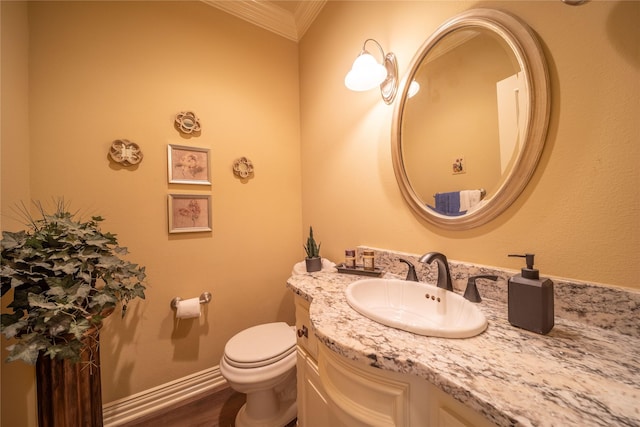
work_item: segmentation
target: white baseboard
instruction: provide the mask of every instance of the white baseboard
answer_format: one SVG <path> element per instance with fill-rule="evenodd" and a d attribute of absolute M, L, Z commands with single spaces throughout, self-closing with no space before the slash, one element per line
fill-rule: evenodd
<path fill-rule="evenodd" d="M 115 427 L 152 413 L 204 392 L 227 384 L 218 367 L 210 368 L 121 399 L 103 405 L 103 422 L 105 427 Z"/>

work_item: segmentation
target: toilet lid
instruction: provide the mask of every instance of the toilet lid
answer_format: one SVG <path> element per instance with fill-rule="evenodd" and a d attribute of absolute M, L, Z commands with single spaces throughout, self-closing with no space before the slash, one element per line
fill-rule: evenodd
<path fill-rule="evenodd" d="M 290 326 L 283 322 L 278 322 L 254 326 L 240 332 L 230 339 L 226 344 L 224 357 L 229 364 L 233 366 L 247 368 L 265 366 L 284 358 L 295 351 L 296 339 L 294 329 Z"/>

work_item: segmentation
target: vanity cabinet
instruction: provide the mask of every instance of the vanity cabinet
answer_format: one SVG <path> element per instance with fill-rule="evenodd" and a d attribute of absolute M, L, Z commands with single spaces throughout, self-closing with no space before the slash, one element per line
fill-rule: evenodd
<path fill-rule="evenodd" d="M 351 361 L 337 354 L 318 341 L 313 333 L 309 317 L 309 302 L 301 297 L 295 296 L 297 340 L 298 422 L 299 427 L 325 427 L 389 426 L 488 427 L 494 425 L 480 414 L 462 404 L 427 381 L 418 377 L 379 369 Z"/>
<path fill-rule="evenodd" d="M 321 383 L 317 361 L 318 355 L 318 341 L 311 331 L 311 324 L 309 318 L 309 302 L 296 295 L 295 301 L 297 340 L 297 391 L 298 427 L 324 427 L 332 425 L 329 415 L 328 405 L 323 387 Z"/>

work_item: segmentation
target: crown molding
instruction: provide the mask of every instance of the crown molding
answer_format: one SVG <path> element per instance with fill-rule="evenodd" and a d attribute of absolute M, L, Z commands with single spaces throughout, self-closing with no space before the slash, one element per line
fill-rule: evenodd
<path fill-rule="evenodd" d="M 268 1 L 235 0 L 231 1 L 227 0 L 201 0 L 205 3 L 244 20 L 258 26 L 291 40 L 298 42 L 304 34 L 326 3 L 326 0 L 314 1 L 316 0 L 304 1 L 300 1 L 293 14 L 292 13 Z"/>
<path fill-rule="evenodd" d="M 295 11 L 294 16 L 298 32 L 298 39 L 295 41 L 299 41 L 306 32 L 325 5 L 327 0 L 313 0 L 311 1 L 301 1 Z"/>

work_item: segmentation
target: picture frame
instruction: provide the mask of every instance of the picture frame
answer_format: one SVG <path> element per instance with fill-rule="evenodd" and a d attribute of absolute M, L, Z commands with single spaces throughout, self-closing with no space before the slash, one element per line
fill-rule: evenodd
<path fill-rule="evenodd" d="M 210 172 L 210 150 L 205 148 L 168 144 L 168 183 L 206 185 L 211 185 Z"/>
<path fill-rule="evenodd" d="M 211 199 L 211 195 L 185 194 L 169 194 L 168 199 L 168 230 L 170 234 L 179 233 L 208 232 L 212 231 L 212 220 Z"/>

